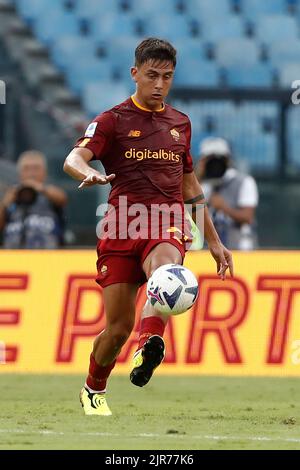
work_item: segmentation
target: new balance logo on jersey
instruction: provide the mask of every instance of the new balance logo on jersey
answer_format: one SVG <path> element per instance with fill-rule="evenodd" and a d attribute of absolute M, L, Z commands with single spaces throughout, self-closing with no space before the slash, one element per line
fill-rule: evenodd
<path fill-rule="evenodd" d="M 141 131 L 139 130 L 130 130 L 129 134 L 127 135 L 130 137 L 140 137 L 141 135 Z"/>

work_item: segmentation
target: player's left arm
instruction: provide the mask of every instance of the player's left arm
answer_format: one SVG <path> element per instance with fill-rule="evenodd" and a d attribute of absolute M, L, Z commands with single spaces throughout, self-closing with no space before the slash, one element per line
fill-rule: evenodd
<path fill-rule="evenodd" d="M 197 211 L 204 211 L 203 218 L 204 216 L 204 236 L 207 242 L 210 251 L 217 264 L 217 272 L 223 281 L 224 279 L 228 268 L 232 277 L 233 275 L 233 264 L 231 252 L 222 244 L 207 209 L 204 195 L 200 184 L 193 170 L 183 175 L 183 198 L 185 203 L 192 205 L 192 215 L 193 219 L 197 224 Z"/>

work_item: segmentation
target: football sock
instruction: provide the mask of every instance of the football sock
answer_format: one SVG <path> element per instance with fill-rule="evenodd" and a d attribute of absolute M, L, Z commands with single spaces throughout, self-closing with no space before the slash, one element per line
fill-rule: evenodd
<path fill-rule="evenodd" d="M 138 350 L 142 348 L 144 344 L 148 339 L 150 337 L 154 335 L 158 335 L 162 337 L 163 337 L 164 332 L 165 328 L 165 324 L 161 318 L 156 316 L 152 316 L 150 317 L 142 318 L 141 323 L 139 339 Z"/>
<path fill-rule="evenodd" d="M 95 390 L 91 389 L 85 382 L 85 386 L 84 387 L 91 393 L 105 393 L 106 391 L 106 389 L 99 391 L 101 390 Z"/>
<path fill-rule="evenodd" d="M 101 366 L 97 364 L 95 359 L 91 353 L 90 358 L 89 374 L 86 381 L 86 384 L 89 389 L 95 393 L 105 391 L 106 387 L 107 380 L 111 372 L 115 365 L 116 361 L 106 366 Z"/>

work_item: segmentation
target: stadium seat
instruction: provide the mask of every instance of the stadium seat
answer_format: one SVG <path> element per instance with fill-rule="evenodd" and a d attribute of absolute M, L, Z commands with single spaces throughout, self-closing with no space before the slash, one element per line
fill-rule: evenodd
<path fill-rule="evenodd" d="M 259 40 L 263 43 L 268 45 L 275 41 L 280 41 L 278 40 L 286 41 L 296 39 L 299 35 L 298 26 L 295 18 L 287 14 L 280 14 L 276 15 L 265 16 L 258 18 L 255 29 L 256 35 Z"/>
<path fill-rule="evenodd" d="M 300 62 L 295 62 L 297 63 L 290 63 L 286 64 L 281 68 L 278 70 L 279 80 L 280 85 L 284 88 L 288 88 L 291 89 L 292 83 L 296 80 L 300 80 Z"/>
<path fill-rule="evenodd" d="M 111 108 L 117 104 L 122 102 L 130 96 L 130 89 L 122 84 L 115 84 L 110 81 L 107 82 L 103 81 L 96 81 L 88 84 L 84 90 L 83 95 L 83 103 L 86 110 L 90 117 L 94 116 L 102 112 Z"/>
<path fill-rule="evenodd" d="M 241 14 L 237 15 L 233 0 L 68 0 L 15 0 L 19 12 L 27 22 L 31 23 L 38 38 L 49 46 L 54 64 L 62 70 L 72 91 L 81 96 L 90 115 L 100 112 L 99 107 L 108 108 L 110 96 L 114 97 L 112 103 L 123 99 L 135 87 L 130 75 L 130 68 L 134 63 L 134 50 L 142 38 L 140 26 L 144 27 L 143 36 L 156 36 L 168 38 L 178 50 L 178 56 L 174 85 L 180 87 L 218 87 L 224 70 L 228 87 L 271 87 L 274 83 L 274 68 L 278 73 L 280 85 L 289 89 L 293 80 L 300 79 L 300 47 L 299 26 L 295 15 L 288 14 L 288 4 L 297 3 L 300 17 L 300 1 L 288 0 L 239 0 Z M 192 109 L 197 135 L 208 133 L 213 128 L 233 139 L 241 134 L 239 123 L 244 122 L 264 140 L 265 134 L 262 123 L 267 119 L 275 119 L 273 111 L 247 111 L 243 106 L 228 108 L 224 104 L 209 103 L 197 113 Z M 253 21 L 256 39 L 245 38 L 244 19 Z M 192 21 L 198 21 L 201 26 L 201 39 L 193 37 Z M 260 44 L 266 45 L 268 63 L 262 63 L 260 59 Z M 80 32 L 80 20 L 86 20 L 89 27 L 88 34 L 84 37 Z M 215 61 L 207 61 L 207 51 L 211 46 L 215 53 Z M 99 59 L 96 53 L 100 44 L 104 51 L 103 58 Z M 92 97 L 101 97 L 101 103 Z M 113 88 L 117 92 L 107 92 Z"/>
<path fill-rule="evenodd" d="M 71 64 L 75 62 L 81 63 L 82 60 L 88 58 L 92 59 L 95 55 L 95 48 L 91 42 L 89 38 L 71 35 L 63 37 L 58 41 L 53 44 L 52 53 L 52 57 L 55 64 L 61 68 L 65 69 Z"/>
<path fill-rule="evenodd" d="M 140 42 L 140 39 L 133 36 L 124 36 L 120 35 L 112 38 L 107 45 L 107 53 L 110 60 L 115 63 L 119 61 L 125 63 L 129 62 L 132 66 L 134 63 L 134 55 L 135 49 Z"/>
<path fill-rule="evenodd" d="M 235 106 L 230 109 L 227 107 L 220 107 L 215 111 L 216 129 L 217 133 L 223 136 L 229 140 L 234 141 L 237 135 L 241 133 L 245 127 L 253 132 L 261 132 L 262 127 L 261 122 L 256 115 L 250 112 L 246 112 L 242 105 L 238 106 Z"/>
<path fill-rule="evenodd" d="M 286 64 L 288 62 L 300 62 L 300 39 L 293 39 L 295 40 L 283 41 L 276 41 L 271 43 L 269 47 L 269 56 L 270 60 L 273 64 L 278 66 Z"/>
<path fill-rule="evenodd" d="M 268 134 L 253 132 L 255 133 L 249 132 L 249 129 L 245 129 L 245 131 L 235 136 L 232 143 L 235 161 L 242 160 L 247 160 L 251 170 L 269 171 L 277 169 L 278 161 L 278 151 L 277 138 L 276 134 Z"/>
<path fill-rule="evenodd" d="M 290 165 L 295 166 L 299 169 L 300 167 L 300 135 L 299 131 L 300 113 L 300 106 L 293 106 L 289 109 L 288 116 L 288 140 L 287 138 L 288 146 L 288 160 Z"/>
<path fill-rule="evenodd" d="M 40 40 L 48 45 L 51 45 L 55 42 L 59 41 L 61 37 L 69 35 L 73 35 L 75 36 L 79 34 L 79 24 L 77 18 L 69 12 L 65 12 L 63 15 L 60 11 L 53 10 L 51 9 L 45 15 L 39 16 L 34 26 L 34 30 L 37 36 Z"/>
<path fill-rule="evenodd" d="M 287 11 L 287 0 L 273 0 L 269 1 L 255 0 L 242 0 L 242 10 L 243 14 L 247 19 L 256 21 L 259 17 L 264 15 L 281 14 Z"/>
<path fill-rule="evenodd" d="M 224 19 L 230 15 L 231 11 L 230 4 L 230 0 L 210 0 L 206 1 L 200 0 L 188 0 L 186 2 L 188 9 L 188 13 L 196 17 L 200 17 L 201 21 L 205 21 L 209 18 L 215 18 L 215 22 L 220 18 Z"/>
<path fill-rule="evenodd" d="M 290 133 L 288 143 L 288 158 L 289 164 L 288 168 L 291 170 L 289 172 L 293 171 L 293 169 L 296 165 L 298 172 L 300 168 L 300 154 L 299 150 L 300 146 L 300 140 L 299 133 L 293 132 L 294 133 Z M 291 169 L 289 168 L 292 167 Z"/>
<path fill-rule="evenodd" d="M 75 6 L 74 13 L 80 18 L 86 18 L 90 19 L 95 18 L 99 19 L 103 14 L 105 17 L 106 12 L 110 12 L 112 14 L 117 14 L 121 12 L 120 4 L 117 0 L 111 1 L 113 0 L 77 0 Z"/>
<path fill-rule="evenodd" d="M 99 17 L 95 17 L 90 20 L 90 27 L 92 39 L 95 41 L 98 40 L 110 40 L 115 37 L 122 36 L 133 36 L 137 34 L 137 23 L 135 18 L 131 15 L 107 13 L 102 15 L 101 13 Z"/>
<path fill-rule="evenodd" d="M 178 8 L 179 0 L 130 0 L 131 8 L 132 13 L 138 16 L 138 15 L 142 14 L 142 16 L 167 14 L 172 16 L 176 13 L 178 13 Z"/>
<path fill-rule="evenodd" d="M 204 106 L 202 101 L 200 106 L 198 106 L 192 101 L 189 102 L 180 100 L 181 99 L 173 99 L 172 102 L 172 106 L 179 109 L 183 112 L 188 115 L 190 119 L 193 123 L 193 131 L 196 124 L 198 129 L 202 131 L 203 130 L 202 123 L 202 118 L 204 114 L 203 110 Z"/>
<path fill-rule="evenodd" d="M 191 36 L 191 25 L 187 17 L 174 14 L 169 16 L 169 15 L 149 16 L 145 24 L 145 34 L 149 36 L 156 36 L 171 40 L 180 37 L 187 37 Z"/>
<path fill-rule="evenodd" d="M 187 104 L 178 103 L 178 107 L 188 114 L 192 122 L 193 131 L 192 134 L 195 132 L 207 133 L 211 132 L 217 134 L 223 134 L 224 126 L 233 121 L 236 123 L 236 106 L 231 102 L 227 100 L 221 101 L 207 101 L 201 101 L 201 105 L 193 103 Z"/>
<path fill-rule="evenodd" d="M 277 149 L 277 122 L 279 113 L 279 109 L 277 105 L 273 103 L 263 102 L 245 102 L 237 105 L 230 101 L 226 100 L 220 100 L 216 101 L 204 100 L 198 103 L 192 102 L 183 102 L 180 100 L 174 100 L 173 105 L 189 115 L 192 125 L 192 146 L 194 155 L 198 156 L 198 151 L 200 139 L 210 135 L 216 135 L 221 136 L 230 141 L 233 146 L 235 160 L 238 159 L 249 161 L 252 168 L 264 171 L 269 169 L 272 170 L 276 167 Z M 266 119 L 272 121 L 273 125 L 267 130 L 263 124 Z"/>
<path fill-rule="evenodd" d="M 248 66 L 245 65 L 241 66 L 233 66 L 229 67 L 226 71 L 226 79 L 227 85 L 234 87 L 271 87 L 274 81 L 274 77 L 273 75 L 272 68 L 268 65 L 260 63 L 258 63 Z"/>
<path fill-rule="evenodd" d="M 236 106 L 229 102 L 224 104 L 220 103 L 211 103 L 205 112 L 210 111 L 211 119 L 214 119 L 214 131 L 228 140 L 233 143 L 237 143 L 237 148 L 239 152 L 243 149 L 248 152 L 253 161 L 255 153 L 255 146 L 251 141 L 257 139 L 264 139 L 266 135 L 276 135 L 277 129 L 278 107 L 272 103 L 262 102 L 245 102 Z M 265 124 L 267 120 L 269 124 L 267 128 Z M 268 160 L 270 164 L 270 155 Z M 245 145 L 243 143 L 244 139 Z"/>
<path fill-rule="evenodd" d="M 107 57 L 110 63 L 113 72 L 113 76 L 118 79 L 124 80 L 125 83 L 131 83 L 130 68 L 134 66 L 135 60 L 134 53 L 137 46 L 140 41 L 138 38 L 130 36 L 118 37 L 114 37 L 107 45 Z"/>
<path fill-rule="evenodd" d="M 243 123 L 247 123 L 247 129 L 254 134 L 255 133 L 276 133 L 277 129 L 279 114 L 279 107 L 277 103 L 268 102 L 260 101 L 254 102 L 245 102 L 238 107 L 238 117 L 240 121 L 240 129 Z"/>
<path fill-rule="evenodd" d="M 16 4 L 17 10 L 27 23 L 28 22 L 32 27 L 36 20 L 45 15 L 46 16 L 49 11 L 55 11 L 59 13 L 64 13 L 64 8 L 62 0 L 43 0 L 45 1 L 37 0 L 17 0 Z"/>
<path fill-rule="evenodd" d="M 199 38 L 182 38 L 178 39 L 175 39 L 171 42 L 177 51 L 177 62 L 180 62 L 183 57 L 188 57 L 191 59 L 200 60 L 204 60 L 206 57 L 205 48 L 201 39 Z"/>
<path fill-rule="evenodd" d="M 231 15 L 226 18 L 226 21 L 219 22 L 213 17 L 209 20 L 203 21 L 202 26 L 201 32 L 204 40 L 210 42 L 216 42 L 228 38 L 239 38 L 243 36 L 245 32 L 244 25 L 241 18 L 238 16 Z"/>
<path fill-rule="evenodd" d="M 251 65 L 256 64 L 259 60 L 260 51 L 255 41 L 249 39 L 245 39 L 241 38 L 240 40 L 232 39 L 225 39 L 216 45 L 216 57 L 218 61 L 219 65 L 225 66 L 230 66 L 234 64 Z"/>
<path fill-rule="evenodd" d="M 79 61 L 75 61 L 71 63 L 66 71 L 67 81 L 71 88 L 74 93 L 81 95 L 83 91 L 89 83 L 102 80 L 106 82 L 113 79 L 112 69 L 108 60 L 90 59 L 84 57 Z"/>
<path fill-rule="evenodd" d="M 190 59 L 187 57 L 182 57 L 182 60 L 177 64 L 174 80 L 174 85 L 180 86 L 207 87 L 215 87 L 219 85 L 220 81 L 219 71 L 218 67 L 216 63 L 212 62 Z"/>

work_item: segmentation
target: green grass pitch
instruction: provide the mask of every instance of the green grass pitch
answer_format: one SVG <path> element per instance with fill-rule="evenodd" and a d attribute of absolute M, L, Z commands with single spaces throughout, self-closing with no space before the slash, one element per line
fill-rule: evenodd
<path fill-rule="evenodd" d="M 57 375 L 1 375 L 0 449 L 75 449 L 136 450 L 140 449 L 157 450 L 181 449 L 185 450 L 204 449 L 300 449 L 300 413 L 299 390 L 300 379 L 274 378 L 182 377 L 156 376 L 144 389 L 135 388 L 126 376 L 112 376 L 109 386 L 108 401 L 113 413 L 112 417 L 85 417 L 77 397 L 84 377 Z"/>

